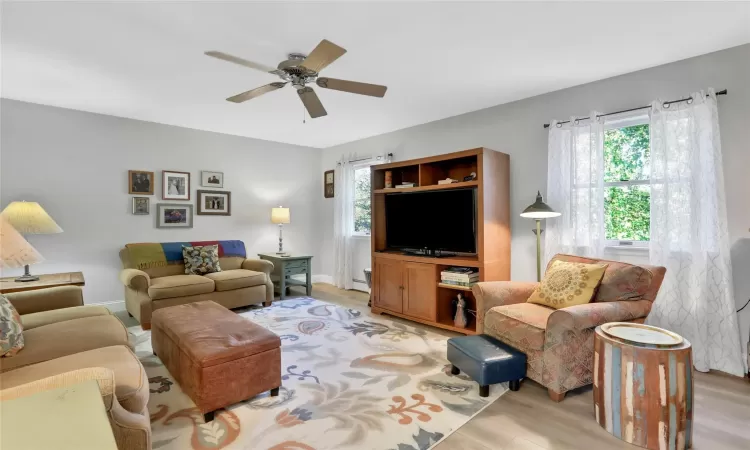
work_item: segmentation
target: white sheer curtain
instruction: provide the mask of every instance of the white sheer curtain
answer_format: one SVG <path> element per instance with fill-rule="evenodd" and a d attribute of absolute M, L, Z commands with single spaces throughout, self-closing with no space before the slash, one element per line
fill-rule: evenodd
<path fill-rule="evenodd" d="M 651 113 L 651 209 L 650 262 L 667 268 L 666 276 L 648 319 L 649 323 L 677 332 L 692 342 L 694 363 L 697 370 L 704 371 L 715 369 L 743 377 L 745 369 L 733 291 L 718 115 L 716 95 L 711 89 L 707 98 L 706 92 L 693 93 L 692 101 L 664 105 L 660 102 L 653 102 Z"/>
<path fill-rule="evenodd" d="M 553 121 L 549 128 L 547 204 L 563 215 L 546 221 L 545 252 L 545 260 L 549 261 L 556 253 L 566 253 L 584 256 L 601 257 L 604 249 L 603 172 L 603 132 L 602 119 L 597 117 L 600 113 L 592 111 L 588 120 L 579 120 L 572 117 L 568 123 L 563 124 Z"/>
<path fill-rule="evenodd" d="M 353 283 L 352 251 L 354 224 L 353 218 L 354 200 L 354 166 L 349 161 L 351 157 L 343 157 L 336 167 L 334 175 L 334 284 L 340 289 L 352 289 Z"/>

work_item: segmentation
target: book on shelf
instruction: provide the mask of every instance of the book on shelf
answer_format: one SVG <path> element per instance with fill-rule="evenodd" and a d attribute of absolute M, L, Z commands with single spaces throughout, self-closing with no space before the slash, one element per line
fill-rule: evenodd
<path fill-rule="evenodd" d="M 477 268 L 455 267 L 451 267 L 441 272 L 441 280 L 448 280 L 460 282 L 466 282 L 466 283 L 479 281 L 479 276 Z"/>
<path fill-rule="evenodd" d="M 475 282 L 479 281 L 479 277 L 478 274 L 473 276 L 466 276 L 446 274 L 441 274 L 441 279 L 443 280 L 447 280 L 463 282 Z"/>
<path fill-rule="evenodd" d="M 442 273 L 455 273 L 466 274 L 477 273 L 478 269 L 470 267 L 462 267 L 454 266 L 446 269 L 441 272 Z"/>
<path fill-rule="evenodd" d="M 441 283 L 444 284 L 456 286 L 467 287 L 471 287 L 477 283 L 475 282 L 467 282 L 451 280 L 441 280 Z"/>
<path fill-rule="evenodd" d="M 446 179 L 438 181 L 438 185 L 443 185 L 447 184 L 458 183 L 458 180 L 453 179 L 449 178 L 446 178 Z"/>
<path fill-rule="evenodd" d="M 414 183 L 402 183 L 400 184 L 395 186 L 395 188 L 408 188 L 415 187 L 416 184 Z"/>

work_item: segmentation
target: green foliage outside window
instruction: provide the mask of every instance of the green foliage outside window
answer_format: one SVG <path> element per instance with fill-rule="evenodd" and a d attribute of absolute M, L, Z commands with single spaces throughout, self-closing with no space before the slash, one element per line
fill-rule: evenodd
<path fill-rule="evenodd" d="M 605 219 L 605 237 L 609 240 L 623 240 L 648 241 L 650 233 L 650 185 L 607 186 L 607 183 L 634 181 L 648 181 L 650 176 L 650 159 L 649 126 L 645 124 L 605 131 L 604 140 L 604 171 L 605 193 L 604 211 Z"/>
<path fill-rule="evenodd" d="M 354 212 L 354 231 L 357 233 L 370 234 L 371 230 L 371 208 L 370 185 L 370 171 L 369 167 L 354 170 L 355 179 Z"/>

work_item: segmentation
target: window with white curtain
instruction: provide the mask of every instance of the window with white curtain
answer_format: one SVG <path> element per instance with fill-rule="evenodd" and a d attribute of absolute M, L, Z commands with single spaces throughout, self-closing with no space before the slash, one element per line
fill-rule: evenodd
<path fill-rule="evenodd" d="M 352 218 L 354 223 L 353 230 L 353 235 L 358 236 L 370 236 L 371 232 L 371 189 L 370 164 L 364 164 L 354 168 L 354 193 L 353 197 L 354 205 Z"/>
<path fill-rule="evenodd" d="M 607 246 L 627 246 L 647 248 L 649 244 L 650 226 L 650 198 L 651 194 L 650 167 L 650 139 L 649 118 L 647 114 L 605 121 L 603 141 L 604 173 L 604 215 L 605 241 Z"/>

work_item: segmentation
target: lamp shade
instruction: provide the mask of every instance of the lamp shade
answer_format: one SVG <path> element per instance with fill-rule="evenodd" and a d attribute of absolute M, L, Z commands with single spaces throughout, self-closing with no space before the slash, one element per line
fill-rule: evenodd
<path fill-rule="evenodd" d="M 37 202 L 14 201 L 7 206 L 0 214 L 21 234 L 51 234 L 64 232 L 58 225 Z"/>
<path fill-rule="evenodd" d="M 544 203 L 541 195 L 539 191 L 538 192 L 535 203 L 527 207 L 519 216 L 526 218 L 541 219 L 556 217 L 561 216 L 561 213 L 554 211 L 551 207 Z"/>
<path fill-rule="evenodd" d="M 272 208 L 271 218 L 271 222 L 275 224 L 286 224 L 290 223 L 290 212 L 289 208 L 285 208 L 280 206 L 278 207 Z"/>
<path fill-rule="evenodd" d="M 23 237 L 20 233 L 11 226 L 9 222 L 0 215 L 0 267 L 5 268 L 16 268 L 41 262 L 45 260 Z"/>

